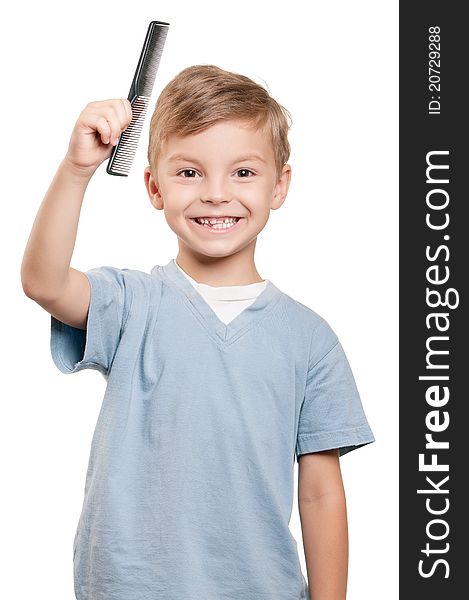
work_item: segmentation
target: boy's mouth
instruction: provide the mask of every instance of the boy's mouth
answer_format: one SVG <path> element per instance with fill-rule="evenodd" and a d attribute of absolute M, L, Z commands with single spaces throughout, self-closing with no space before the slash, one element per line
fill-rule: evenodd
<path fill-rule="evenodd" d="M 242 218 L 240 217 L 227 216 L 225 217 L 220 217 L 216 218 L 212 217 L 199 217 L 191 218 L 190 220 L 199 225 L 207 229 L 215 231 L 224 231 L 233 229 L 236 225 Z"/>

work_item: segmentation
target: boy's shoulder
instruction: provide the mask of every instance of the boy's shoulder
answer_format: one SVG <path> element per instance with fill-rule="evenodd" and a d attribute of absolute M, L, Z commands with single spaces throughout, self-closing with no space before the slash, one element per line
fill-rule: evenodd
<path fill-rule="evenodd" d="M 104 265 L 90 268 L 85 273 L 95 287 L 96 291 L 100 292 L 104 298 L 114 296 L 127 305 L 155 300 L 155 296 L 161 295 L 161 291 L 162 283 L 161 278 L 140 269 L 127 267 L 120 267 L 108 265 Z"/>
<path fill-rule="evenodd" d="M 296 332 L 297 335 L 302 335 L 307 337 L 309 341 L 310 353 L 310 366 L 316 362 L 338 343 L 338 337 L 327 320 L 309 306 L 301 302 L 282 291 L 287 314 L 292 327 Z"/>
<path fill-rule="evenodd" d="M 150 272 L 144 271 L 140 269 L 127 267 L 119 267 L 108 265 L 102 265 L 90 269 L 85 272 L 102 276 L 100 277 L 112 281 L 117 281 L 131 285 L 134 283 L 142 285 L 156 282 L 161 283 L 161 277 L 158 275 L 157 266 L 153 267 Z"/>
<path fill-rule="evenodd" d="M 305 304 L 294 298 L 285 292 L 283 290 L 282 292 L 289 311 L 297 318 L 313 325 L 325 320 L 324 318 L 309 306 Z"/>

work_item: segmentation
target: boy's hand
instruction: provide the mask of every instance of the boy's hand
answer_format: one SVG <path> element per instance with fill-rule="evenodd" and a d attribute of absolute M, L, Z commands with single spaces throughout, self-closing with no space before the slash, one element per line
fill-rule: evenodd
<path fill-rule="evenodd" d="M 131 103 L 126 99 L 111 99 L 100 101 L 91 101 L 80 114 L 72 133 L 67 153 L 65 158 L 69 165 L 81 174 L 91 176 L 103 161 L 109 157 L 121 134 L 130 124 L 132 117 Z"/>

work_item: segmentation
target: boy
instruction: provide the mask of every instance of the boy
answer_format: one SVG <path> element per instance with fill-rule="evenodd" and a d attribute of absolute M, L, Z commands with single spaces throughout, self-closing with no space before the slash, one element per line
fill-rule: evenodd
<path fill-rule="evenodd" d="M 344 600 L 346 593 L 348 550 L 345 500 L 338 456 L 374 441 L 348 363 L 338 339 L 324 319 L 259 276 L 253 259 L 257 236 L 267 222 L 270 210 L 280 208 L 287 194 L 290 177 L 287 111 L 251 79 L 207 64 L 184 69 L 162 91 L 151 120 L 145 184 L 152 206 L 163 211 L 168 224 L 178 238 L 178 257 L 147 272 L 103 265 L 83 273 L 70 267 L 82 200 L 89 180 L 131 120 L 131 106 L 125 99 L 89 103 L 76 122 L 67 152 L 37 214 L 22 264 L 23 291 L 51 314 L 51 353 L 56 366 L 66 374 L 89 368 L 101 371 L 108 383 L 91 446 L 83 506 L 74 541 L 74 583 L 77 600 Z M 295 453 L 299 464 L 298 497 L 309 584 L 301 572 L 296 543 L 288 527 L 291 512 Z"/>

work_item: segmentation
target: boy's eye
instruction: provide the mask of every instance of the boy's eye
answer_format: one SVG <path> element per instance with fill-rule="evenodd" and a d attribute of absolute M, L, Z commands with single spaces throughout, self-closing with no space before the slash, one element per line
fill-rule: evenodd
<path fill-rule="evenodd" d="M 243 175 L 241 175 L 240 176 L 242 177 L 248 177 L 251 175 L 245 175 L 249 173 L 252 175 L 254 175 L 254 174 L 251 170 L 247 169 L 240 169 L 236 172 Z"/>
<path fill-rule="evenodd" d="M 191 169 L 184 169 L 177 174 L 180 175 L 184 173 L 188 173 L 191 175 L 184 175 L 184 177 L 191 177 L 195 176 L 196 172 L 195 170 Z"/>

